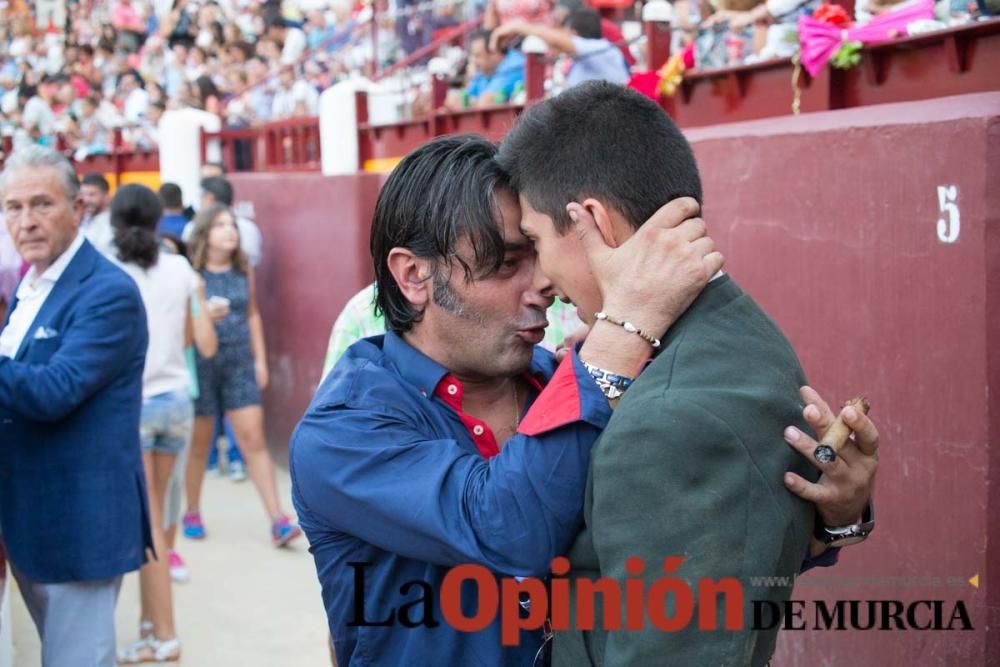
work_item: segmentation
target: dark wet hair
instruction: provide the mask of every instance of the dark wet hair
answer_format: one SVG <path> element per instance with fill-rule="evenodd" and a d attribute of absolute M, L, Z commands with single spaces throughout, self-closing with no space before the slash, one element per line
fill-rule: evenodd
<path fill-rule="evenodd" d="M 124 262 L 133 263 L 146 270 L 156 264 L 158 258 L 159 246 L 156 230 L 163 208 L 158 195 L 148 187 L 137 184 L 127 184 L 119 187 L 112 200 L 110 210 L 111 224 L 114 234 L 114 243 L 118 250 L 118 257 Z"/>
<path fill-rule="evenodd" d="M 597 199 L 619 212 L 636 228 L 670 200 L 686 195 L 702 202 L 702 187 L 694 155 L 682 133 L 659 106 L 644 95 L 619 85 L 601 81 L 591 81 L 574 87 L 524 112 L 499 148 L 499 162 L 510 175 L 514 186 L 538 212 L 551 217 L 559 234 L 564 233 L 573 225 L 565 209 L 568 203 L 590 197 Z"/>
<path fill-rule="evenodd" d="M 437 138 L 409 154 L 393 171 L 380 192 L 373 219 L 370 243 L 377 285 L 376 311 L 384 314 L 388 329 L 398 333 L 409 330 L 423 315 L 408 301 L 389 270 L 388 255 L 393 248 L 406 248 L 419 257 L 432 260 L 435 275 L 454 259 L 463 269 L 467 281 L 489 276 L 501 267 L 505 250 L 497 190 L 510 190 L 509 180 L 495 160 L 496 146 L 483 138 L 472 134 Z M 459 257 L 454 249 L 461 239 L 467 239 L 472 249 L 472 258 Z"/>

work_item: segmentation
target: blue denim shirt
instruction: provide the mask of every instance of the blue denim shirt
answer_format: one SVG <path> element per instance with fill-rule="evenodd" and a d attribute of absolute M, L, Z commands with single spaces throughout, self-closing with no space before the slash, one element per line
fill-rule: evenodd
<path fill-rule="evenodd" d="M 290 460 L 294 503 L 314 557 L 339 665 L 422 666 L 531 665 L 542 640 L 540 631 L 522 631 L 519 646 L 502 647 L 499 614 L 487 628 L 475 633 L 460 632 L 443 621 L 438 593 L 448 569 L 461 564 L 480 564 L 499 576 L 546 576 L 552 558 L 566 552 L 582 524 L 582 506 L 591 448 L 612 414 L 607 402 L 574 352 L 557 368 L 551 353 L 536 347 L 529 373 L 547 387 L 534 395 L 518 431 L 494 457 L 483 458 L 483 443 L 460 410 L 460 386 L 446 392 L 439 391 L 458 382 L 448 371 L 391 332 L 354 343 L 326 378 L 291 439 Z M 399 623 L 399 608 L 423 597 L 421 585 L 409 582 L 425 582 L 433 592 L 432 608 L 437 627 L 405 627 Z M 462 587 L 461 606 L 468 617 L 479 609 L 476 586 Z M 423 606 L 417 603 L 407 613 L 410 620 L 424 619 Z M 359 621 L 384 625 L 351 626 Z M 365 619 L 355 618 L 361 606 Z"/>
<path fill-rule="evenodd" d="M 468 86 L 467 91 L 470 99 L 477 99 L 485 93 L 501 93 L 504 101 L 509 101 L 517 84 L 524 83 L 525 71 L 525 56 L 521 50 L 512 48 L 507 53 L 492 75 L 486 75 L 480 72 L 474 76 Z"/>

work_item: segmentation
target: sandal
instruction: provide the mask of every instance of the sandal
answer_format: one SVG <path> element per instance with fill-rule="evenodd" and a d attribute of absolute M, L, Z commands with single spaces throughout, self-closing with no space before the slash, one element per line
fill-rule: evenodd
<path fill-rule="evenodd" d="M 139 626 L 139 636 L 140 640 L 146 640 L 153 637 L 154 627 L 152 622 L 148 620 L 141 620 Z"/>
<path fill-rule="evenodd" d="M 151 636 L 147 639 L 142 639 L 118 651 L 116 660 L 120 664 L 131 664 L 175 662 L 181 658 L 181 642 L 176 638 L 165 640 L 158 640 Z"/>

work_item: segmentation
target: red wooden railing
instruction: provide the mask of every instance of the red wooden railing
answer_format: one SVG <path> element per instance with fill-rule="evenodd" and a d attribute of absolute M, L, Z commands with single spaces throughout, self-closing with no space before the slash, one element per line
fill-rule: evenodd
<path fill-rule="evenodd" d="M 81 160 L 76 160 L 65 138 L 59 134 L 56 140 L 56 148 L 71 160 L 80 174 L 99 173 L 112 176 L 114 183 L 119 183 L 123 174 L 141 172 L 159 172 L 159 154 L 157 149 L 134 149 L 126 146 L 120 128 L 113 131 L 112 143 L 107 154 L 90 155 Z M 4 137 L 2 143 L 2 155 L 0 155 L 0 169 L 2 169 L 5 158 L 13 151 L 13 142 L 11 137 Z"/>
<path fill-rule="evenodd" d="M 221 158 L 228 171 L 278 172 L 283 171 L 318 171 L 320 167 L 320 145 L 319 122 L 317 117 L 305 117 L 275 121 L 250 128 L 238 129 L 225 129 L 218 132 L 202 132 L 202 162 L 210 157 L 210 142 L 218 142 Z"/>

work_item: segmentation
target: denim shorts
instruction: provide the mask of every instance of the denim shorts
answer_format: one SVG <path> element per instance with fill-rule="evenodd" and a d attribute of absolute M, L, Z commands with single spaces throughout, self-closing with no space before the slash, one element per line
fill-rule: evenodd
<path fill-rule="evenodd" d="M 177 455 L 186 447 L 191 437 L 194 413 L 192 401 L 186 392 L 169 392 L 156 395 L 143 400 L 140 424 L 140 440 L 142 450 Z"/>

